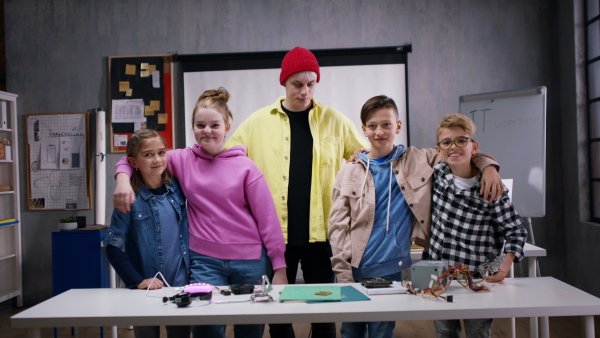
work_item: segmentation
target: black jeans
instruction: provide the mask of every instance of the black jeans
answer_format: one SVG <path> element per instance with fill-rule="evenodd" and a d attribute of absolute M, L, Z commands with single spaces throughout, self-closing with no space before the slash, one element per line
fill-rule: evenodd
<path fill-rule="evenodd" d="M 331 263 L 332 252 L 329 242 L 320 242 L 303 245 L 287 245 L 285 256 L 287 268 L 286 271 L 289 284 L 295 284 L 298 265 L 300 262 L 303 278 L 306 284 L 327 283 L 333 283 L 335 280 L 335 276 L 332 270 Z M 335 323 L 312 323 L 312 332 L 311 337 L 316 338 L 336 338 L 336 330 Z M 291 324 L 269 324 L 269 334 L 273 338 L 294 338 L 295 335 Z"/>

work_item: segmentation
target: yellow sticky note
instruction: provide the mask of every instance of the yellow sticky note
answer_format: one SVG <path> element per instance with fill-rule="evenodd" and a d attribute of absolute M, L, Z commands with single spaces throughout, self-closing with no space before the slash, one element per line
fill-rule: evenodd
<path fill-rule="evenodd" d="M 129 81 L 119 81 L 119 91 L 121 92 L 125 92 L 130 88 L 129 85 Z"/>
<path fill-rule="evenodd" d="M 125 95 L 129 97 L 132 96 L 132 88 L 130 88 L 126 90 L 126 94 Z"/>
<path fill-rule="evenodd" d="M 140 77 L 149 77 L 150 75 L 151 74 L 147 71 L 141 71 L 140 73 Z"/>
<path fill-rule="evenodd" d="M 157 114 L 158 120 L 158 124 L 166 124 L 168 120 L 167 118 L 167 114 Z"/>
<path fill-rule="evenodd" d="M 147 63 L 141 63 L 140 68 L 141 70 L 145 70 L 147 69 L 149 64 Z"/>
<path fill-rule="evenodd" d="M 136 75 L 136 65 L 128 64 L 126 66 L 125 74 L 128 75 Z"/>
<path fill-rule="evenodd" d="M 153 110 L 158 111 L 160 110 L 160 100 L 151 100 L 150 103 L 150 108 L 151 106 Z"/>
<path fill-rule="evenodd" d="M 154 109 L 150 106 L 144 106 L 144 110 L 145 116 L 153 116 L 155 113 Z"/>
<path fill-rule="evenodd" d="M 156 71 L 156 65 L 148 65 L 148 66 L 147 70 L 151 73 L 155 71 Z"/>

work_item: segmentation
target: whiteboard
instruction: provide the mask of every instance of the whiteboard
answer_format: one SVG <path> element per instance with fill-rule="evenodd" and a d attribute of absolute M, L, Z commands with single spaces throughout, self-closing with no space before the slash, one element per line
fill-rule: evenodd
<path fill-rule="evenodd" d="M 475 140 L 479 142 L 479 151 L 495 156 L 501 168 L 500 177 L 513 179 L 512 201 L 517 212 L 523 217 L 543 217 L 545 213 L 545 188 L 546 148 L 546 87 L 542 86 L 523 90 L 499 92 L 460 96 L 460 113 L 473 119 L 477 127 Z"/>

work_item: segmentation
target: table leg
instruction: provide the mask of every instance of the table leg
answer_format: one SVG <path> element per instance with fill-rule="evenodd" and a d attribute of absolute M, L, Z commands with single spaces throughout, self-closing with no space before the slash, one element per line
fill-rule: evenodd
<path fill-rule="evenodd" d="M 76 330 L 75 336 L 78 338 L 86 338 L 87 330 L 87 328 L 85 327 L 77 327 Z"/>
<path fill-rule="evenodd" d="M 543 338 L 548 338 L 550 337 L 549 330 L 549 318 L 547 317 L 540 317 L 539 319 L 539 323 L 540 337 Z"/>
<path fill-rule="evenodd" d="M 28 329 L 28 337 L 31 338 L 41 338 L 41 328 L 32 328 Z"/>
<path fill-rule="evenodd" d="M 531 256 L 533 257 L 528 257 L 528 273 L 529 277 L 537 277 L 537 256 Z"/>
<path fill-rule="evenodd" d="M 516 322 L 514 317 L 512 318 L 508 318 L 509 320 L 509 327 L 510 337 L 512 338 L 516 338 Z"/>
<path fill-rule="evenodd" d="M 528 271 L 529 277 L 537 277 L 537 257 L 533 256 L 532 257 L 528 257 Z M 531 317 L 530 320 L 530 337 L 538 337 L 538 318 L 536 317 Z"/>
<path fill-rule="evenodd" d="M 594 316 L 585 316 L 583 319 L 585 337 L 588 338 L 594 338 L 595 336 L 595 331 Z"/>

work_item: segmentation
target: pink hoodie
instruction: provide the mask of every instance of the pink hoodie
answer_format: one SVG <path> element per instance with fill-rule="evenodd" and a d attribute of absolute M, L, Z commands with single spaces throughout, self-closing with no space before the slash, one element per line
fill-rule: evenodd
<path fill-rule="evenodd" d="M 262 246 L 266 247 L 274 270 L 286 267 L 284 255 L 285 251 L 285 244 L 281 228 L 269 188 L 261 172 L 252 160 L 246 157 L 246 148 L 242 146 L 235 146 L 214 156 L 205 153 L 196 143 L 193 147 L 168 151 L 168 167 L 179 182 L 188 202 L 189 234 L 189 243 L 191 251 L 215 258 L 231 260 L 260 259 Z M 117 173 L 123 172 L 131 175 L 133 170 L 124 156 L 117 164 Z"/>

